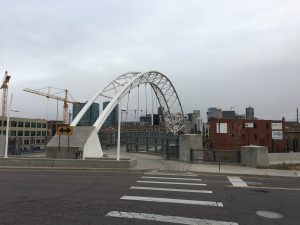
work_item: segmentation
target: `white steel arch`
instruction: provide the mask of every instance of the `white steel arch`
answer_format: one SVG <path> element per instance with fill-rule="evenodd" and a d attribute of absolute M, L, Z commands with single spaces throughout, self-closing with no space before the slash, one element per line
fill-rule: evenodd
<path fill-rule="evenodd" d="M 110 99 L 110 103 L 106 107 L 97 120 L 93 126 L 99 131 L 107 118 L 119 102 L 133 89 L 138 86 L 142 84 L 149 84 L 152 88 L 158 100 L 160 105 L 164 110 L 164 118 L 166 126 L 168 130 L 174 133 L 183 132 L 184 130 L 184 117 L 181 103 L 177 93 L 172 83 L 166 76 L 159 72 L 155 71 L 150 71 L 145 73 L 136 72 L 132 72 L 124 74 L 118 77 L 111 82 L 110 82 L 102 89 L 97 92 L 86 104 L 80 112 L 76 117 L 71 124 L 71 126 L 76 126 L 80 120 L 90 107 L 95 100 L 99 97 L 102 96 Z M 106 94 L 113 92 L 113 96 Z"/>

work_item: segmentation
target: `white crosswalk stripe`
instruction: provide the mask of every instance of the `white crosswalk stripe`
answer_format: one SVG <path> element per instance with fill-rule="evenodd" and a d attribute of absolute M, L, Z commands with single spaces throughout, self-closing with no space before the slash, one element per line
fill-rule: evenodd
<path fill-rule="evenodd" d="M 220 202 L 203 201 L 189 200 L 180 199 L 162 198 L 149 197 L 133 196 L 125 196 L 121 197 L 122 200 L 126 200 L 141 201 L 151 202 L 170 203 L 184 204 L 195 205 L 207 206 L 218 207 L 223 207 L 223 204 Z"/>
<path fill-rule="evenodd" d="M 133 186 L 129 189 L 143 190 L 147 190 L 162 191 L 179 192 L 196 193 L 208 194 L 212 194 L 214 192 L 207 190 L 199 190 L 183 189 L 178 189 L 166 188 L 162 188 L 146 187 L 139 187 Z"/>
<path fill-rule="evenodd" d="M 238 223 L 232 222 L 228 222 L 211 220 L 199 219 L 195 218 L 191 218 L 172 216 L 168 216 L 153 214 L 141 213 L 127 212 L 111 211 L 113 212 L 109 212 L 106 216 L 111 217 L 123 218 L 134 219 L 144 220 L 160 222 L 164 222 L 177 224 L 192 225 L 238 225 Z"/>
<path fill-rule="evenodd" d="M 231 182 L 233 186 L 240 187 L 246 187 L 248 186 L 241 178 L 237 177 L 228 176 L 229 181 Z"/>
<path fill-rule="evenodd" d="M 207 186 L 207 184 L 197 183 L 189 183 L 173 182 L 167 182 L 151 181 L 136 181 L 139 183 L 157 184 L 161 184 L 180 185 L 195 186 Z"/>
<path fill-rule="evenodd" d="M 177 178 L 171 177 L 155 177 L 143 176 L 140 178 L 145 179 L 155 179 L 170 180 L 176 180 L 191 181 L 200 181 L 203 179 L 197 179 L 185 178 L 181 178 L 175 177 Z"/>
<path fill-rule="evenodd" d="M 175 176 L 190 177 L 198 177 L 198 175 L 190 174 L 186 174 L 170 173 L 163 173 L 159 172 L 155 173 L 148 172 L 150 173 L 145 173 L 145 175 L 152 175 L 167 176 Z"/>

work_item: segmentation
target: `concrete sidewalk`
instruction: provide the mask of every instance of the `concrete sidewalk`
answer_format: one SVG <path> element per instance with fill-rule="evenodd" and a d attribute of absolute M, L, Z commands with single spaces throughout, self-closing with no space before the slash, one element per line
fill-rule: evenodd
<path fill-rule="evenodd" d="M 188 173 L 207 174 L 234 175 L 261 176 L 280 177 L 291 177 L 300 178 L 300 171 L 294 170 L 285 170 L 265 169 L 261 169 L 246 167 L 242 166 L 238 164 L 221 164 L 219 172 L 219 167 L 218 163 L 197 162 L 197 163 L 182 162 L 174 160 L 165 160 L 161 155 L 157 154 L 157 155 L 145 153 L 129 153 L 125 151 L 125 148 L 121 148 L 121 158 L 137 158 L 137 166 L 133 168 L 124 170 L 127 171 L 139 172 L 154 171 L 174 173 Z M 105 156 L 111 158 L 116 158 L 116 149 L 104 150 Z M 35 154 L 22 155 L 22 157 L 26 156 L 32 158 L 36 157 L 41 158 L 45 157 L 45 153 L 37 153 Z M 77 169 L 81 170 L 86 168 L 47 168 L 50 169 L 71 169 L 75 170 Z M 116 169 L 112 168 L 106 168 L 105 170 L 117 171 Z M 40 168 L 30 168 L 33 169 L 48 169 L 46 168 Z M 102 169 L 96 168 L 94 170 L 100 170 Z M 6 166 L 1 168 L 7 168 Z"/>
<path fill-rule="evenodd" d="M 203 173 L 233 175 L 263 176 L 286 177 L 296 177 L 300 178 L 300 171 L 292 170 L 286 170 L 264 169 L 260 169 L 242 166 L 238 164 L 221 164 L 219 172 L 219 163 L 205 163 L 207 162 L 199 163 L 201 162 L 193 163 L 183 162 L 171 160 L 166 160 L 160 155 L 150 155 L 146 153 L 127 153 L 123 147 L 121 150 L 121 157 L 133 157 L 137 159 L 137 166 L 130 170 L 135 171 L 156 171 L 165 172 L 188 173 Z M 104 151 L 105 154 L 110 157 L 116 157 L 116 149 L 112 149 Z"/>

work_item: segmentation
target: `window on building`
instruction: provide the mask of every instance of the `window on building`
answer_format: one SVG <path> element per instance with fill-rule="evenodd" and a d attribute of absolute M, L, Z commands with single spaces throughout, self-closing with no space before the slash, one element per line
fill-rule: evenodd
<path fill-rule="evenodd" d="M 0 135 L 2 133 L 1 129 L 0 131 Z"/>
<path fill-rule="evenodd" d="M 36 134 L 36 136 L 41 136 L 41 131 L 37 131 Z"/>
<path fill-rule="evenodd" d="M 268 134 L 266 136 L 267 141 L 268 139 L 269 141 L 269 137 L 270 138 Z"/>
<path fill-rule="evenodd" d="M 11 127 L 17 127 L 17 122 L 15 121 L 11 121 L 10 124 Z"/>
<path fill-rule="evenodd" d="M 266 128 L 269 129 L 269 123 L 266 123 Z"/>
<path fill-rule="evenodd" d="M 242 138 L 245 139 L 246 135 L 244 134 L 242 134 Z"/>
<path fill-rule="evenodd" d="M 7 121 L 3 121 L 3 126 L 6 127 L 7 125 Z"/>
<path fill-rule="evenodd" d="M 47 124 L 45 123 L 43 123 L 42 126 L 42 128 L 47 128 Z"/>
<path fill-rule="evenodd" d="M 25 131 L 25 136 L 30 136 L 30 131 Z"/>
<path fill-rule="evenodd" d="M 38 125 L 34 122 L 31 123 L 31 128 L 36 128 L 36 125 Z"/>
<path fill-rule="evenodd" d="M 257 140 L 257 134 L 254 134 L 254 139 Z"/>
<path fill-rule="evenodd" d="M 2 133 L 4 135 L 6 135 L 6 130 L 3 130 Z"/>
<path fill-rule="evenodd" d="M 0 120 L 0 126 L 2 126 L 2 120 Z"/>
<path fill-rule="evenodd" d="M 25 126 L 26 128 L 30 128 L 30 122 L 25 122 Z"/>
<path fill-rule="evenodd" d="M 37 128 L 41 128 L 42 126 L 42 124 L 41 123 L 37 123 Z"/>
<path fill-rule="evenodd" d="M 36 144 L 40 144 L 41 143 L 40 139 L 36 139 Z"/>
<path fill-rule="evenodd" d="M 43 145 L 45 143 L 45 139 L 42 139 L 41 143 L 42 141 Z"/>
<path fill-rule="evenodd" d="M 42 136 L 46 136 L 46 131 L 42 131 Z"/>
<path fill-rule="evenodd" d="M 31 131 L 31 136 L 36 136 L 36 132 L 35 131 Z"/>
<path fill-rule="evenodd" d="M 24 145 L 29 145 L 30 144 L 29 140 L 24 140 Z"/>
<path fill-rule="evenodd" d="M 20 122 L 22 121 L 18 122 L 18 127 L 24 127 L 24 122 Z"/>
<path fill-rule="evenodd" d="M 18 131 L 18 136 L 23 136 L 23 131 Z"/>
<path fill-rule="evenodd" d="M 15 130 L 11 130 L 10 132 L 10 136 L 11 136 L 15 137 L 16 135 L 16 131 Z"/>
<path fill-rule="evenodd" d="M 257 123 L 254 123 L 254 128 L 257 128 Z"/>

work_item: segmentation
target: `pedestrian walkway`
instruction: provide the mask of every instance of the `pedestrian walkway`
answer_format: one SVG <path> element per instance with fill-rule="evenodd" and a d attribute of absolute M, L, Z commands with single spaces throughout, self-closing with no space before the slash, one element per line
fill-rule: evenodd
<path fill-rule="evenodd" d="M 130 220 L 138 220 L 173 223 L 174 224 L 201 225 L 238 225 L 238 223 L 225 221 L 202 218 L 193 218 L 174 215 L 171 205 L 184 205 L 192 207 L 199 207 L 199 213 L 204 209 L 201 207 L 218 208 L 222 211 L 225 207 L 222 202 L 215 200 L 213 191 L 209 189 L 208 185 L 197 175 L 185 174 L 170 174 L 159 172 L 155 173 L 146 173 L 138 179 L 135 185 L 130 187 L 130 190 L 137 191 L 136 195 L 124 195 L 119 199 L 123 201 L 134 202 L 143 202 L 146 204 L 167 204 L 171 206 L 164 205 L 168 209 L 168 215 L 157 214 L 150 211 L 154 206 L 152 205 L 148 207 L 146 212 L 141 212 L 139 207 L 135 203 L 136 211 L 111 211 L 107 213 L 106 217 L 119 218 L 123 218 L 125 224 Z M 191 199 L 191 196 L 187 195 L 180 195 L 176 198 L 170 197 L 173 192 L 178 193 L 191 193 L 199 195 L 195 199 Z M 155 205 L 158 207 L 162 207 L 162 205 Z M 181 196 L 187 196 L 184 198 Z M 149 186 L 144 186 L 148 184 Z"/>
<path fill-rule="evenodd" d="M 186 173 L 184 174 L 193 173 L 200 174 L 207 173 L 233 175 L 269 176 L 288 177 L 300 177 L 300 171 L 292 170 L 261 169 L 246 167 L 239 164 L 222 164 L 221 162 L 220 168 L 218 163 L 197 163 L 183 162 L 172 160 L 166 160 L 160 155 L 151 155 L 143 153 L 129 153 L 125 151 L 125 148 L 121 148 L 121 156 L 125 158 L 133 158 L 133 157 L 137 159 L 137 166 L 131 170 L 136 171 L 158 171 L 166 173 L 168 172 L 177 173 Z M 116 157 L 116 149 L 112 149 L 104 152 L 110 157 Z"/>

